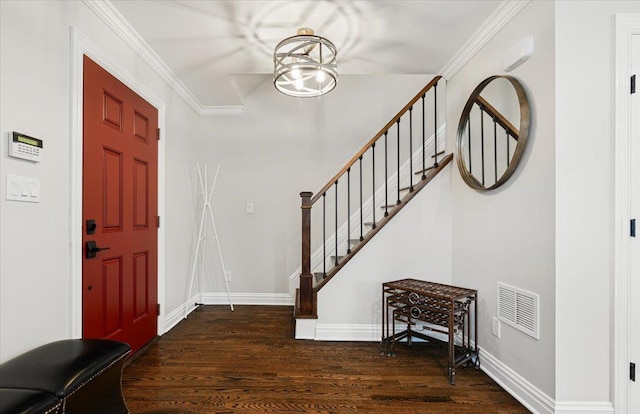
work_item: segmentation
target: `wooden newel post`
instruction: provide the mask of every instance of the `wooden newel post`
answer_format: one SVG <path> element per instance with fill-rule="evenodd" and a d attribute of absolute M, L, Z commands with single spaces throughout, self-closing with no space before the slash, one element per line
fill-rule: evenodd
<path fill-rule="evenodd" d="M 302 228 L 302 253 L 299 295 L 299 307 L 300 316 L 313 316 L 313 277 L 311 273 L 311 199 L 313 192 L 301 192 Z"/>

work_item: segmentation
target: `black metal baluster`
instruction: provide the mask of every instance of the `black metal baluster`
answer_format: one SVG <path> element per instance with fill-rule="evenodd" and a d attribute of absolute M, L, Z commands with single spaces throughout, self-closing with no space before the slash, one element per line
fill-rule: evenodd
<path fill-rule="evenodd" d="M 470 114 L 471 116 L 471 111 L 469 111 L 468 122 L 468 140 L 469 160 L 469 172 L 472 173 L 472 166 L 471 147 L 471 119 Z"/>
<path fill-rule="evenodd" d="M 413 165 L 412 161 L 413 157 L 413 153 L 412 148 L 413 148 L 412 143 L 413 137 L 412 139 L 413 133 L 412 135 L 413 130 L 412 117 L 412 111 L 413 107 L 412 105 L 409 109 L 410 117 L 410 139 L 409 143 L 410 147 L 409 149 L 410 171 L 409 175 L 410 179 L 410 184 L 409 188 L 410 192 L 413 192 L 413 184 L 412 180 L 413 174 Z"/>
<path fill-rule="evenodd" d="M 421 98 L 422 102 L 422 170 L 423 170 L 421 179 L 422 177 L 423 181 L 426 177 L 425 170 L 426 172 L 425 150 L 425 130 L 426 126 L 425 111 L 425 98 L 426 94 L 423 94 Z"/>
<path fill-rule="evenodd" d="M 373 211 L 372 218 L 373 220 L 372 225 L 372 229 L 376 229 L 375 209 L 376 211 L 375 194 L 375 189 L 376 191 L 375 182 L 375 143 L 373 143 L 371 147 L 372 149 L 372 190 L 373 188 L 372 195 L 372 213 Z"/>
<path fill-rule="evenodd" d="M 323 195 L 323 277 L 326 277 L 326 192 L 324 192 Z"/>
<path fill-rule="evenodd" d="M 364 239 L 363 236 L 363 192 L 362 171 L 362 163 L 363 157 L 362 154 L 359 158 L 359 169 L 360 175 L 359 173 L 360 189 L 360 236 L 359 240 L 361 241 Z"/>
<path fill-rule="evenodd" d="M 348 229 L 347 227 L 348 232 L 347 237 L 347 254 L 351 254 L 351 249 L 350 222 L 350 166 L 347 170 L 347 223 Z"/>
<path fill-rule="evenodd" d="M 497 120 L 494 116 L 493 120 L 494 132 L 494 183 L 497 182 Z"/>
<path fill-rule="evenodd" d="M 400 123 L 400 119 L 398 119 L 397 122 L 397 205 L 401 205 L 400 194 Z"/>
<path fill-rule="evenodd" d="M 335 266 L 338 266 L 338 180 L 336 180 L 335 185 Z"/>
<path fill-rule="evenodd" d="M 385 157 L 384 155 L 385 165 L 385 211 L 384 216 L 387 217 L 388 215 L 388 178 L 387 180 L 388 175 L 387 146 L 388 131 L 385 131 L 384 138 L 384 146 L 385 152 L 384 150 Z"/>
<path fill-rule="evenodd" d="M 437 81 L 434 85 L 434 151 L 434 166 L 438 167 L 438 147 L 437 124 Z"/>
<path fill-rule="evenodd" d="M 482 185 L 486 184 L 485 183 L 485 167 L 484 146 L 484 109 L 481 105 L 480 109 L 481 131 L 481 145 L 482 177 Z"/>
<path fill-rule="evenodd" d="M 510 162 L 510 134 L 508 130 L 506 129 L 505 128 L 506 135 L 507 153 L 507 167 L 509 166 Z"/>

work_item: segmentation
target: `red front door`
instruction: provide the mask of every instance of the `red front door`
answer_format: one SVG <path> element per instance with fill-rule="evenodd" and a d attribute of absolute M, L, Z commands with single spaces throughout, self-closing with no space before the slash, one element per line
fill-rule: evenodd
<path fill-rule="evenodd" d="M 84 56 L 83 125 L 83 337 L 113 339 L 129 343 L 135 352 L 157 335 L 157 160 L 158 118 L 156 109 L 95 63 Z"/>

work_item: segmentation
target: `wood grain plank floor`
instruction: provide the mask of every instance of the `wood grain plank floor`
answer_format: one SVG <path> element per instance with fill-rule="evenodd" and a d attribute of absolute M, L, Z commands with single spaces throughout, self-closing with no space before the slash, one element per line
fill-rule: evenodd
<path fill-rule="evenodd" d="M 125 398 L 132 413 L 399 413 L 528 413 L 526 409 L 481 371 L 470 367 L 458 368 L 455 386 L 449 385 L 446 378 L 446 350 L 441 347 L 414 345 L 410 347 L 399 346 L 395 357 L 380 355 L 378 343 L 365 342 L 324 342 L 293 340 L 295 325 L 291 307 L 275 306 L 236 306 L 234 313 L 226 306 L 203 306 L 148 348 L 125 368 L 123 382 Z"/>

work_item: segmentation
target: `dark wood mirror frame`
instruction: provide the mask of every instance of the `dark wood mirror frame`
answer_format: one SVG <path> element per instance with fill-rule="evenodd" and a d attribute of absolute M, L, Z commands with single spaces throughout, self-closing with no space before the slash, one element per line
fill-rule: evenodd
<path fill-rule="evenodd" d="M 518 80 L 512 76 L 496 75 L 483 80 L 475 89 L 470 96 L 462 112 L 457 131 L 456 154 L 458 169 L 465 183 L 476 190 L 485 191 L 492 190 L 499 187 L 507 181 L 515 171 L 523 155 L 529 135 L 530 115 L 528 98 L 524 89 Z M 474 104 L 478 105 L 494 117 L 495 122 L 503 128 L 509 135 L 517 140 L 516 148 L 508 162 L 507 167 L 500 177 L 491 185 L 487 187 L 472 174 L 465 161 L 464 148 L 465 133 L 469 120 L 469 116 Z M 497 79 L 507 79 L 515 90 L 518 99 L 520 112 L 520 124 L 518 129 L 514 126 L 488 103 L 480 95 L 487 85 Z"/>

